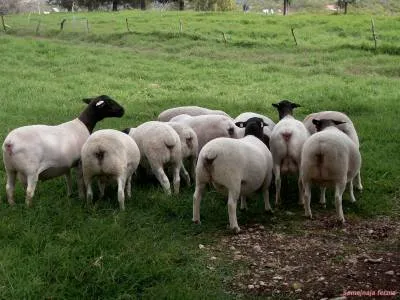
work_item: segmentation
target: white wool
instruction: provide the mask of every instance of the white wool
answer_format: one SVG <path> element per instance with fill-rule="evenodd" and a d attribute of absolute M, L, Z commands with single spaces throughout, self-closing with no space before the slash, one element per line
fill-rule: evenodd
<path fill-rule="evenodd" d="M 337 121 L 346 122 L 335 126 L 340 130 L 350 137 L 350 138 L 356 145 L 358 147 L 360 146 L 359 139 L 357 132 L 351 119 L 345 114 L 341 112 L 335 111 L 320 111 L 322 112 L 313 113 L 306 116 L 303 122 L 306 127 L 310 133 L 310 134 L 314 134 L 316 132 L 316 128 L 312 121 L 314 118 L 319 120 L 324 119 L 329 119 Z M 361 181 L 361 176 L 359 172 L 354 179 L 354 184 L 356 185 L 357 189 L 362 190 L 363 188 Z"/>
<path fill-rule="evenodd" d="M 214 139 L 220 137 L 224 137 L 237 138 L 239 128 L 234 124 L 233 120 L 229 117 L 224 116 L 220 115 L 204 115 L 196 116 L 181 115 L 170 120 L 173 122 L 178 122 L 190 126 L 195 132 L 197 136 L 198 140 L 198 150 L 200 151 L 205 144 Z"/>
<path fill-rule="evenodd" d="M 126 134 L 116 130 L 110 129 L 105 129 L 94 132 L 88 139 L 82 148 L 81 155 L 83 176 L 87 192 L 87 200 L 89 204 L 92 200 L 93 194 L 91 185 L 94 178 L 99 178 L 100 197 L 104 196 L 104 186 L 107 181 L 116 181 L 118 185 L 118 200 L 121 210 L 125 209 L 125 190 L 129 199 L 131 196 L 131 179 L 139 164 L 140 160 L 140 151 L 134 140 Z"/>
<path fill-rule="evenodd" d="M 351 119 L 345 114 L 341 112 L 335 111 L 322 111 L 320 112 L 314 113 L 307 115 L 303 121 L 303 123 L 310 133 L 310 134 L 314 134 L 316 131 L 315 125 L 312 122 L 313 119 L 329 119 L 337 121 L 346 122 L 336 126 L 338 128 L 350 137 L 359 148 L 359 138 L 353 123 Z"/>
<path fill-rule="evenodd" d="M 167 124 L 171 126 L 175 130 L 179 136 L 181 143 L 182 149 L 182 161 L 181 172 L 189 186 L 190 184 L 190 177 L 188 172 L 185 167 L 185 161 L 192 177 L 194 180 L 195 174 L 195 168 L 197 160 L 198 150 L 198 141 L 197 136 L 193 129 L 189 126 L 182 123 L 174 122 L 168 122 Z"/>
<path fill-rule="evenodd" d="M 353 180 L 359 171 L 361 166 L 361 156 L 357 146 L 349 137 L 337 128 L 333 126 L 329 126 L 320 132 L 314 134 L 305 142 L 302 153 L 300 172 L 300 178 L 304 187 L 304 204 L 306 216 L 312 217 L 310 206 L 311 196 L 311 182 L 317 183 L 323 187 L 321 195 L 321 202 L 325 205 L 325 187 L 330 186 L 335 186 L 335 203 L 339 220 L 344 221 L 342 206 L 342 195 L 345 189 L 347 183 L 349 183 L 350 196 L 352 202 L 356 201 L 353 192 Z"/>
<path fill-rule="evenodd" d="M 184 106 L 180 107 L 177 107 L 165 110 L 159 114 L 158 119 L 160 121 L 166 122 L 170 121 L 173 117 L 183 114 L 186 114 L 191 116 L 208 115 L 220 115 L 229 116 L 228 114 L 220 110 L 214 110 L 202 107 L 196 106 Z"/>
<path fill-rule="evenodd" d="M 218 191 L 228 195 L 228 208 L 230 228 L 236 232 L 240 231 L 237 221 L 236 212 L 237 201 L 240 196 L 244 197 L 253 193 L 260 189 L 263 193 L 266 211 L 271 211 L 269 200 L 269 188 L 272 177 L 272 157 L 270 152 L 264 143 L 255 136 L 249 135 L 241 139 L 219 138 L 213 140 L 206 144 L 200 152 L 196 169 L 196 189 L 193 198 L 193 222 L 200 222 L 200 203 L 203 192 L 207 184 L 211 182 Z"/>
<path fill-rule="evenodd" d="M 270 139 L 270 147 L 274 163 L 273 170 L 274 169 L 276 190 L 275 204 L 279 203 L 280 199 L 281 179 L 281 175 L 286 174 L 295 174 L 299 171 L 301 160 L 301 152 L 304 143 L 309 136 L 309 134 L 303 123 L 297 120 L 292 115 L 287 115 L 276 124 L 272 131 Z M 299 202 L 302 203 L 301 194 L 301 183 L 299 180 Z"/>
<path fill-rule="evenodd" d="M 257 113 L 251 112 L 244 112 L 239 115 L 234 119 L 234 123 L 240 122 L 244 122 L 250 119 L 251 118 L 256 117 L 262 119 L 267 126 L 264 126 L 263 129 L 264 135 L 267 135 L 269 138 L 271 135 L 273 127 L 274 129 L 275 123 L 273 120 L 266 116 Z M 239 130 L 239 135 L 238 137 L 240 138 L 244 136 L 244 128 L 243 128 Z"/>
<path fill-rule="evenodd" d="M 90 134 L 86 126 L 77 118 L 74 120 L 54 126 L 40 125 L 36 125 L 26 126 L 15 129 L 8 134 L 3 144 L 3 158 L 6 169 L 16 171 L 20 179 L 24 185 L 34 186 L 27 191 L 27 203 L 29 206 L 38 179 L 45 180 L 70 173 L 70 168 L 76 166 L 80 157 L 81 149 Z M 15 178 L 10 178 L 13 184 L 7 183 L 8 196 L 10 204 L 14 204 L 13 191 L 15 183 Z"/>
<path fill-rule="evenodd" d="M 170 182 L 164 170 L 167 164 L 170 166 L 173 173 L 173 178 L 174 192 L 179 194 L 180 176 L 179 174 L 182 163 L 182 148 L 179 136 L 173 128 L 166 123 L 157 121 L 149 121 L 135 128 L 131 128 L 129 134 L 136 142 L 140 150 L 141 156 L 140 165 L 151 170 L 158 180 L 167 194 L 171 194 Z"/>

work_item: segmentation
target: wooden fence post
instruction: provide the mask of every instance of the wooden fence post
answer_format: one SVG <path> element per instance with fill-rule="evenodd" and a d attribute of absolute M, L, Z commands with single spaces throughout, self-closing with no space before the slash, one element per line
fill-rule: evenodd
<path fill-rule="evenodd" d="M 36 28 L 36 35 L 39 34 L 40 27 L 41 23 L 41 21 L 39 18 Z"/>
<path fill-rule="evenodd" d="M 297 47 L 298 45 L 297 40 L 294 32 L 294 28 L 292 26 L 291 28 L 291 32 L 294 39 L 294 41 L 296 45 Z"/>
<path fill-rule="evenodd" d="M 375 48 L 376 51 L 377 49 L 377 39 L 375 31 L 375 28 L 374 21 L 371 17 L 371 29 L 373 37 Z"/>
<path fill-rule="evenodd" d="M 5 33 L 7 29 L 6 28 L 6 27 L 3 14 L 1 14 L 1 18 L 2 24 L 4 31 Z"/>
<path fill-rule="evenodd" d="M 224 40 L 225 46 L 227 44 L 227 40 L 226 36 L 224 32 L 222 32 L 222 35 Z"/>
<path fill-rule="evenodd" d="M 63 31 L 64 25 L 67 20 L 65 19 L 63 19 L 60 24 L 60 30 Z"/>

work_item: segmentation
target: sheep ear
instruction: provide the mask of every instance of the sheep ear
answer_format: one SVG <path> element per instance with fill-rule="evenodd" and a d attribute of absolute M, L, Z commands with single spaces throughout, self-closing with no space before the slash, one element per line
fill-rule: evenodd
<path fill-rule="evenodd" d="M 263 121 L 263 123 L 262 121 L 263 126 L 268 126 L 268 124 Z"/>
<path fill-rule="evenodd" d="M 321 121 L 316 119 L 314 119 L 313 118 L 312 123 L 317 126 L 321 124 Z"/>
<path fill-rule="evenodd" d="M 83 102 L 87 104 L 88 104 L 94 99 L 90 98 L 85 98 L 81 100 L 83 101 Z"/>
<path fill-rule="evenodd" d="M 279 108 L 279 104 L 277 104 L 273 103 L 272 106 L 276 108 Z"/>
<path fill-rule="evenodd" d="M 124 132 L 122 133 L 129 134 L 130 130 L 130 128 L 126 128 L 120 131 Z"/>
<path fill-rule="evenodd" d="M 235 125 L 241 128 L 245 127 L 245 122 L 236 122 Z"/>
<path fill-rule="evenodd" d="M 340 121 L 332 120 L 335 125 L 338 125 L 346 123 L 347 122 Z"/>

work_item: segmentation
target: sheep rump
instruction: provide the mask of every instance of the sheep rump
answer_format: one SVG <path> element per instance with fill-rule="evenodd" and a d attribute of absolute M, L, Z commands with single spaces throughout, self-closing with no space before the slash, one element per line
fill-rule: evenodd
<path fill-rule="evenodd" d="M 104 185 L 110 181 L 117 181 L 118 185 L 118 200 L 121 210 L 125 210 L 125 196 L 124 189 L 126 190 L 127 198 L 131 198 L 131 179 L 139 164 L 140 160 L 140 151 L 134 140 L 125 134 L 119 131 L 110 129 L 105 129 L 97 131 L 91 135 L 82 148 L 81 156 L 83 176 L 87 192 L 87 200 L 89 204 L 92 200 L 93 196 L 91 185 L 93 179 L 97 177 L 99 179 L 100 195 L 101 199 L 104 194 Z"/>
<path fill-rule="evenodd" d="M 253 193 L 261 189 L 264 196 L 265 210 L 271 211 L 269 200 L 269 188 L 272 177 L 272 156 L 265 144 L 260 140 L 253 136 L 247 136 L 241 139 L 219 138 L 213 140 L 206 144 L 200 152 L 196 169 L 196 187 L 193 199 L 193 221 L 197 223 L 200 222 L 200 204 L 203 192 L 207 183 L 211 182 L 218 191 L 228 196 L 228 208 L 230 227 L 234 232 L 238 233 L 240 229 L 237 222 L 236 211 L 237 202 L 240 196 L 244 197 Z"/>
<path fill-rule="evenodd" d="M 335 186 L 335 204 L 339 220 L 345 222 L 342 207 L 342 195 L 345 189 L 347 183 L 349 183 L 350 197 L 352 202 L 356 202 L 353 191 L 353 180 L 359 171 L 361 166 L 361 156 L 357 146 L 347 135 L 334 126 L 331 126 L 320 132 L 315 133 L 305 142 L 302 153 L 300 172 L 300 180 L 302 181 L 304 190 L 304 200 L 305 216 L 312 217 L 310 206 L 311 196 L 311 183 L 314 182 L 322 186 L 320 203 L 325 204 L 325 187 L 330 186 Z"/>
<path fill-rule="evenodd" d="M 172 169 L 173 177 L 174 193 L 179 194 L 180 176 L 179 174 L 182 163 L 182 148 L 179 136 L 173 128 L 166 123 L 157 121 L 149 121 L 129 130 L 129 136 L 135 140 L 139 148 L 141 155 L 140 165 L 145 168 L 150 169 L 160 183 L 166 193 L 171 194 L 170 182 L 163 168 L 168 165 Z"/>

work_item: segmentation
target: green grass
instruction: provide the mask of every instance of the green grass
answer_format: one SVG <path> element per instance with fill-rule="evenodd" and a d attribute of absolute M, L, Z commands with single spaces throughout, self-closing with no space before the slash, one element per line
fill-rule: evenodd
<path fill-rule="evenodd" d="M 90 32 L 86 34 L 86 24 L 70 25 L 71 15 L 55 14 L 42 17 L 40 32 L 35 34 L 36 23 L 25 15 L 6 16 L 6 22 L 11 28 L 7 34 L 0 33 L 1 70 L 0 75 L 0 137 L 2 141 L 12 128 L 30 124 L 57 124 L 75 118 L 84 107 L 81 98 L 107 93 L 125 106 L 126 114 L 122 119 L 106 119 L 96 127 L 121 129 L 153 119 L 165 108 L 182 105 L 200 105 L 224 110 L 233 117 L 244 111 L 255 111 L 269 116 L 277 122 L 277 114 L 270 104 L 286 98 L 294 100 L 304 106 L 296 111 L 296 116 L 301 119 L 311 112 L 323 110 L 338 110 L 347 113 L 354 122 L 360 137 L 363 161 L 362 174 L 365 191 L 356 195 L 358 202 L 350 205 L 347 192 L 344 197 L 345 217 L 371 218 L 380 215 L 399 216 L 400 157 L 398 153 L 400 136 L 399 114 L 400 58 L 399 17 L 374 17 L 379 39 L 377 51 L 373 49 L 369 16 L 298 15 L 284 18 L 279 16 L 267 17 L 253 14 L 173 12 L 131 12 L 78 14 L 89 19 Z M 222 196 L 210 191 L 201 203 L 202 226 L 194 226 L 191 222 L 193 187 L 183 187 L 180 196 L 166 197 L 157 185 L 134 185 L 132 200 L 126 203 L 126 212 L 120 213 L 114 192 L 89 211 L 76 197 L 68 199 L 63 178 L 39 183 L 32 210 L 25 208 L 22 188 L 18 186 L 16 197 L 17 205 L 11 209 L 5 201 L 5 174 L 1 166 L 0 176 L 2 203 L 0 207 L 0 299 L 40 298 L 168 298 L 172 299 L 211 298 L 215 299 L 230 298 L 222 279 L 230 279 L 236 271 L 231 264 L 221 262 L 214 271 L 207 268 L 208 256 L 198 249 L 198 244 L 213 244 L 226 234 L 227 214 Z M 249 203 L 250 209 L 247 213 L 238 212 L 239 224 L 259 222 L 267 226 L 284 221 L 292 229 L 303 221 L 302 210 L 296 207 L 296 188 L 290 188 L 286 193 L 285 208 L 295 212 L 295 216 L 288 217 L 280 210 L 273 219 L 263 215 L 261 201 Z M 65 17 L 69 18 L 64 32 L 60 33 L 58 24 Z M 290 31 L 293 25 L 299 45 L 295 47 Z M 184 30 L 179 34 L 179 19 L 183 20 Z M 129 20 L 131 32 L 126 31 L 125 17 Z M 229 41 L 225 45 L 221 32 L 225 32 Z M 334 215 L 334 208 L 331 202 L 327 209 Z"/>

